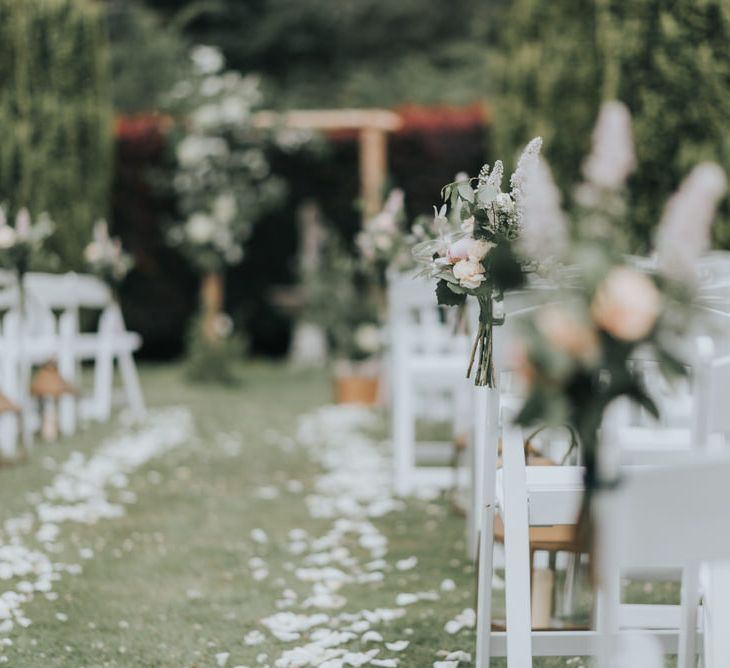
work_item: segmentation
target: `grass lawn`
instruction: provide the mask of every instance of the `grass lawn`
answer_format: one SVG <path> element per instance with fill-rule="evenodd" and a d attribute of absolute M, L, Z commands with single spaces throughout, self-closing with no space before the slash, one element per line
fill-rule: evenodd
<path fill-rule="evenodd" d="M 32 625 L 9 632 L 12 645 L 1 649 L 10 666 L 33 668 L 51 666 L 204 667 L 221 665 L 227 652 L 227 668 L 273 666 L 284 650 L 303 643 L 276 641 L 259 620 L 280 611 L 276 606 L 286 588 L 294 591 L 302 600 L 312 588 L 293 575 L 299 559 L 288 549 L 290 529 L 305 529 L 311 537 L 323 536 L 332 528 L 333 519 L 313 519 L 304 500 L 322 471 L 305 450 L 291 445 L 298 417 L 330 401 L 330 386 L 324 373 L 292 371 L 283 366 L 259 363 L 241 369 L 242 385 L 232 388 L 187 385 L 178 366 L 143 366 L 142 380 L 150 407 L 187 406 L 194 417 L 195 432 L 186 443 L 131 474 L 128 488 L 138 499 L 126 506 L 126 515 L 91 525 L 62 523 L 54 560 L 84 565 L 81 575 L 65 575 L 54 585 L 55 599 L 38 594 L 23 608 Z M 445 501 L 412 501 L 402 510 L 372 521 L 389 542 L 383 581 L 366 584 L 345 584 L 341 592 L 348 604 L 328 614 L 397 607 L 394 599 L 402 592 L 438 591 L 443 579 L 452 579 L 457 587 L 440 593 L 440 601 L 423 601 L 407 606 L 406 616 L 374 627 L 388 641 L 407 638 L 411 645 L 400 653 L 382 651 L 379 657 L 398 656 L 400 668 L 432 667 L 439 650 L 465 650 L 473 654 L 474 634 L 469 629 L 452 636 L 444 631 L 445 623 L 465 608 L 474 607 L 473 569 L 465 558 L 463 520 L 454 515 Z M 0 471 L 1 521 L 27 513 L 37 499 L 28 493 L 41 492 L 73 450 L 92 453 L 104 438 L 122 427 L 114 424 L 88 428 L 72 439 L 37 446 L 25 463 Z M 399 559 L 417 556 L 418 567 L 401 571 L 392 567 Z M 248 646 L 243 639 L 252 629 L 264 632 L 261 643 Z M 538 661 L 542 668 L 566 666 L 566 658 Z M 265 529 L 269 540 L 261 544 L 251 537 L 255 529 Z M 347 548 L 364 562 L 369 558 L 354 541 Z M 251 563 L 264 564 L 269 576 L 256 577 Z M 347 648 L 361 652 L 374 646 L 355 642 Z M 80 560 L 79 552 L 92 548 L 94 557 Z M 294 607 L 292 612 L 318 613 Z"/>

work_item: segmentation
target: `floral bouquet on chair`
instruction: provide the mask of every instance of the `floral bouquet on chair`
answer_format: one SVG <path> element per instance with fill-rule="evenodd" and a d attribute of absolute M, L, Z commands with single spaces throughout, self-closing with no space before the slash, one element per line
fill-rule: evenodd
<path fill-rule="evenodd" d="M 517 253 L 515 245 L 521 234 L 525 195 L 524 180 L 530 165 L 538 159 L 542 141 L 538 136 L 527 145 L 510 180 L 510 190 L 502 192 L 503 166 L 502 161 L 496 161 L 490 172 L 489 164 L 484 166 L 477 177 L 458 180 L 445 186 L 442 191 L 444 203 L 440 209 L 435 209 L 435 224 L 440 231 L 438 238 L 418 244 L 413 249 L 414 258 L 425 265 L 424 273 L 438 281 L 436 291 L 438 303 L 444 305 L 463 306 L 468 295 L 476 297 L 479 304 L 479 325 L 467 373 L 469 378 L 476 362 L 475 384 L 494 387 L 495 373 L 492 356 L 492 328 L 503 323 L 503 317 L 495 310 L 495 302 L 502 299 L 504 291 L 521 286 L 524 280 L 524 266 Z"/>
<path fill-rule="evenodd" d="M 34 222 L 28 210 L 24 207 L 17 212 L 14 226 L 9 224 L 5 207 L 0 205 L 0 267 L 17 272 L 18 277 L 22 280 L 23 275 L 29 270 L 32 256 L 40 250 L 48 237 L 53 233 L 54 225 L 51 219 L 47 213 L 40 214 Z"/>
<path fill-rule="evenodd" d="M 603 106 L 594 134 L 593 152 L 584 166 L 585 181 L 576 192 L 577 202 L 573 242 L 564 245 L 559 258 L 571 269 L 560 283 L 562 298 L 542 307 L 525 326 L 515 352 L 515 362 L 528 392 L 516 421 L 526 426 L 568 424 L 577 431 L 583 452 L 588 493 L 600 486 L 614 484 L 615 472 L 599 466 L 599 430 L 609 403 L 624 396 L 658 417 L 658 410 L 634 364 L 638 352 L 653 359 L 666 377 L 687 374 L 681 343 L 691 321 L 690 312 L 696 278 L 696 262 L 709 245 L 711 225 L 717 204 L 725 192 L 726 180 L 722 168 L 709 162 L 696 166 L 669 201 L 656 233 L 656 260 L 624 255 L 622 225 L 627 207 L 622 187 L 634 164 L 629 110 L 616 101 Z M 543 163 L 525 176 L 529 193 L 525 203 L 525 220 L 521 250 L 528 256 L 542 251 L 546 237 L 565 236 L 566 215 L 561 211 L 548 168 Z"/>
<path fill-rule="evenodd" d="M 110 236 L 106 220 L 99 220 L 94 224 L 92 240 L 86 247 L 84 251 L 84 258 L 91 273 L 99 277 L 113 288 L 118 287 L 132 268 L 134 263 L 131 255 L 124 251 L 119 238 Z"/>

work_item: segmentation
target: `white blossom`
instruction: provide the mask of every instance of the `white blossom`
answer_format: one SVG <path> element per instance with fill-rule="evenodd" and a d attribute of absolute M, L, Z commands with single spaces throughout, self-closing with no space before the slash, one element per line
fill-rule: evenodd
<path fill-rule="evenodd" d="M 678 190 L 668 201 L 656 235 L 656 248 L 660 270 L 666 275 L 676 279 L 687 279 L 695 276 L 695 265 L 701 254 L 708 249 L 710 242 L 710 230 L 719 202 L 727 191 L 727 178 L 722 168 L 715 163 L 705 162 L 696 166 L 682 182 Z"/>
<path fill-rule="evenodd" d="M 195 66 L 201 74 L 209 75 L 219 73 L 224 66 L 225 62 L 222 52 L 216 47 L 201 45 L 194 48 L 191 53 L 191 58 Z"/>
<path fill-rule="evenodd" d="M 619 101 L 610 101 L 604 103 L 601 107 L 592 138 L 592 151 L 583 166 L 583 173 L 589 183 L 605 189 L 614 190 L 623 186 L 628 176 L 635 168 L 636 162 L 633 139 L 631 116 L 627 107 Z"/>
<path fill-rule="evenodd" d="M 532 163 L 538 159 L 543 143 L 541 137 L 534 137 L 527 145 L 518 159 L 517 167 L 512 175 L 510 182 L 512 198 L 520 211 L 524 205 L 523 200 L 524 196 L 523 189 L 527 171 Z"/>
<path fill-rule="evenodd" d="M 502 179 L 503 179 L 504 168 L 503 164 L 501 160 L 496 160 L 491 172 L 486 180 L 486 184 L 493 187 L 498 190 L 501 190 Z"/>
<path fill-rule="evenodd" d="M 554 182 L 549 167 L 543 159 L 536 159 L 525 169 L 522 232 L 517 244 L 521 252 L 528 259 L 539 260 L 547 257 L 560 255 L 566 247 L 568 240 L 568 223 L 561 206 L 561 194 Z"/>

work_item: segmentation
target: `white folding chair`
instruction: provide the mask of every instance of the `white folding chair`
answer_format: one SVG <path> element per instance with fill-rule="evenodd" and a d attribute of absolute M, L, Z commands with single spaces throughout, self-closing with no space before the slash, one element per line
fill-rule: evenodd
<path fill-rule="evenodd" d="M 470 344 L 465 334 L 454 335 L 456 310 L 437 307 L 432 284 L 422 279 L 416 279 L 412 273 L 400 274 L 389 274 L 388 290 L 392 402 L 392 439 L 395 489 L 397 494 L 407 495 L 421 485 L 447 487 L 453 483 L 453 469 L 449 466 L 419 466 L 420 451 L 428 450 L 432 452 L 439 447 L 438 443 L 416 443 L 416 423 L 419 416 L 433 419 L 453 417 L 453 427 L 456 433 L 468 415 L 471 395 L 469 382 L 465 377 Z"/>
<path fill-rule="evenodd" d="M 698 599 L 694 585 L 702 562 L 707 562 L 708 581 L 716 586 L 708 592 L 704 602 L 704 645 L 709 649 L 704 661 L 705 668 L 718 668 L 730 665 L 730 643 L 727 639 L 727 630 L 730 626 L 730 580 L 727 563 L 730 559 L 730 535 L 728 531 L 727 509 L 730 504 L 730 456 L 695 455 L 687 460 L 656 468 L 632 468 L 625 472 L 617 489 L 600 493 L 596 499 L 598 538 L 598 563 L 601 574 L 602 592 L 599 604 L 599 619 L 601 667 L 616 666 L 615 655 L 621 639 L 618 621 L 620 617 L 619 596 L 621 572 L 634 567 L 681 568 L 683 573 L 677 668 L 695 668 L 697 660 Z M 622 668 L 644 668 L 644 663 L 629 661 L 621 664 Z"/>
<path fill-rule="evenodd" d="M 118 366 L 126 406 L 138 417 L 145 414 L 145 403 L 134 359 L 134 353 L 141 345 L 141 336 L 126 329 L 122 313 L 108 286 L 95 276 L 79 274 L 73 275 L 75 296 L 78 308 L 101 311 L 97 332 L 83 332 L 76 337 L 75 354 L 77 360 L 94 362 L 94 388 L 92 401 L 82 407 L 88 416 L 100 421 L 109 420 L 113 403 L 114 365 Z"/>

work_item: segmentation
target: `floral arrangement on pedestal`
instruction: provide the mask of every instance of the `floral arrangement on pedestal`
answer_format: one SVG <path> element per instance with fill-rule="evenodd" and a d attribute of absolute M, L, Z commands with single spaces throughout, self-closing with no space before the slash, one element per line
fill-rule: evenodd
<path fill-rule="evenodd" d="M 553 277 L 562 289 L 562 299 L 542 307 L 523 332 L 515 357 L 528 394 L 516 421 L 526 426 L 568 424 L 578 433 L 586 469 L 586 485 L 589 492 L 603 484 L 613 484 L 611 473 L 599 470 L 599 430 L 609 404 L 619 397 L 627 397 L 658 417 L 658 410 L 632 361 L 639 350 L 656 361 L 661 371 L 669 377 L 686 374 L 686 367 L 677 343 L 692 321 L 690 310 L 696 279 L 696 260 L 709 248 L 710 228 L 717 205 L 726 191 L 726 179 L 721 167 L 706 162 L 694 168 L 668 203 L 656 233 L 656 261 L 642 261 L 625 255 L 624 238 L 617 223 L 627 210 L 623 193 L 625 181 L 634 164 L 629 110 L 616 101 L 603 106 L 594 134 L 593 152 L 583 167 L 585 180 L 578 189 L 573 241 L 552 249 L 571 271 Z M 527 171 L 522 253 L 538 261 L 544 252 L 547 238 L 567 240 L 566 216 L 560 208 L 556 188 L 543 162 Z"/>
<path fill-rule="evenodd" d="M 84 258 L 90 272 L 103 280 L 115 291 L 123 281 L 134 265 L 133 257 L 124 251 L 119 238 L 110 236 L 107 222 L 103 219 L 96 222 L 93 228 L 92 240 L 84 250 Z"/>
<path fill-rule="evenodd" d="M 340 242 L 330 234 L 325 242 L 317 271 L 305 277 L 303 287 L 303 307 L 307 314 L 308 320 L 320 326 L 325 331 L 331 356 L 334 362 L 335 387 L 340 400 L 349 402 L 356 398 L 365 403 L 374 401 L 377 393 L 380 355 L 384 346 L 378 301 L 375 293 L 372 274 L 364 270 L 358 259 L 348 252 Z"/>
<path fill-rule="evenodd" d="M 523 285 L 525 269 L 515 250 L 521 231 L 524 212 L 524 178 L 531 165 L 538 159 L 542 141 L 538 136 L 527 145 L 510 180 L 510 191 L 501 191 L 504 172 L 503 163 L 497 159 L 492 168 L 485 164 L 477 177 L 461 179 L 446 185 L 442 191 L 443 205 L 435 211 L 435 227 L 440 230 L 439 237 L 416 245 L 413 250 L 414 257 L 425 266 L 423 273 L 437 280 L 436 296 L 440 305 L 464 306 L 467 296 L 474 296 L 478 300 L 480 312 L 478 329 L 467 373 L 470 377 L 476 360 L 475 384 L 493 387 L 495 374 L 492 357 L 492 327 L 502 324 L 503 319 L 495 308 L 495 301 L 501 301 L 504 291 Z"/>
<path fill-rule="evenodd" d="M 365 264 L 373 269 L 377 276 L 384 278 L 388 268 L 407 252 L 407 248 L 404 243 L 406 235 L 406 218 L 404 204 L 404 192 L 399 189 L 393 189 L 388 195 L 381 211 L 364 222 L 363 227 L 356 237 L 356 245 Z"/>
<path fill-rule="evenodd" d="M 281 200 L 285 191 L 283 182 L 272 174 L 265 150 L 267 137 L 254 124 L 254 110 L 261 104 L 262 98 L 257 78 L 226 69 L 222 53 L 215 47 L 197 46 L 191 53 L 192 71 L 190 76 L 176 85 L 170 93 L 170 106 L 179 120 L 172 128 L 176 169 L 173 182 L 180 218 L 169 230 L 168 242 L 182 252 L 201 276 L 201 315 L 193 326 L 202 329 L 189 337 L 190 344 L 210 346 L 224 358 L 230 359 L 227 343 L 232 339 L 221 336 L 227 328 L 219 326 L 225 298 L 224 274 L 226 267 L 240 263 L 243 257 L 243 246 L 257 220 Z M 215 368 L 227 368 L 226 364 L 216 364 Z"/>

